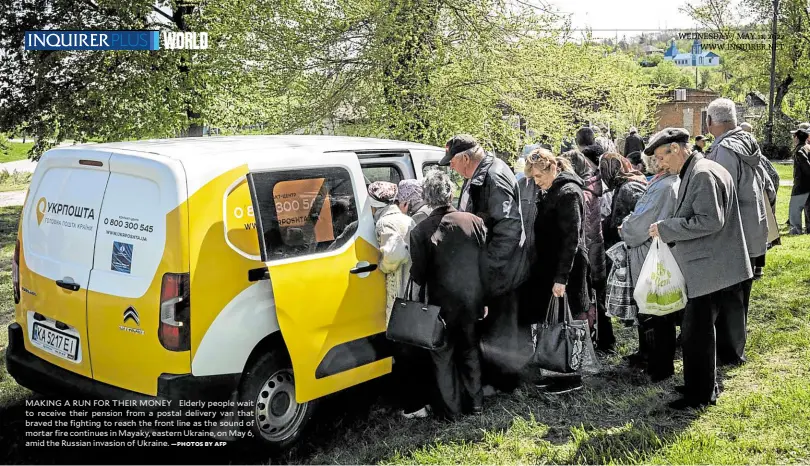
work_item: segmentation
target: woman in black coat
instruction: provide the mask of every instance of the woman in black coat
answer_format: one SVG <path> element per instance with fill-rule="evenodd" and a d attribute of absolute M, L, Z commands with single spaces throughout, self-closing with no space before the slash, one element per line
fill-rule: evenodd
<path fill-rule="evenodd" d="M 547 150 L 539 149 L 532 152 L 527 158 L 526 172 L 542 191 L 537 201 L 537 214 L 534 225 L 537 260 L 534 265 L 532 276 L 537 285 L 536 322 L 544 321 L 550 300 L 554 297 L 561 297 L 567 294 L 572 315 L 576 315 L 587 311 L 590 304 L 587 251 L 584 246 L 583 227 L 584 208 L 583 181 L 576 175 L 567 159 L 555 157 Z M 581 388 L 581 376 L 575 375 L 544 380 L 536 385 L 545 387 L 549 393 L 564 393 Z"/>
<path fill-rule="evenodd" d="M 476 323 L 485 316 L 485 292 L 481 276 L 481 258 L 485 252 L 486 229 L 482 219 L 470 213 L 456 211 L 450 204 L 455 186 L 445 172 L 434 170 L 426 174 L 423 184 L 424 201 L 433 209 L 429 216 L 410 232 L 411 277 L 427 294 L 427 302 L 441 307 L 440 313 L 446 324 L 445 344 L 430 353 L 436 396 L 431 404 L 437 414 L 450 419 L 462 413 L 478 413 L 482 411 L 483 399 L 481 376 L 481 358 Z"/>

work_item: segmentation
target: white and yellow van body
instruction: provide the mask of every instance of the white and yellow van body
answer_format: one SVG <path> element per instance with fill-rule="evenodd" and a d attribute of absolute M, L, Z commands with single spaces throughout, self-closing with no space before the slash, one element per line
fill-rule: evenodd
<path fill-rule="evenodd" d="M 391 372 L 391 357 L 384 349 L 385 295 L 384 277 L 375 267 L 379 252 L 365 183 L 379 179 L 421 178 L 444 154 L 443 148 L 390 140 L 325 136 L 249 136 L 175 139 L 61 147 L 45 152 L 35 171 L 21 215 L 14 266 L 15 322 L 9 328 L 8 370 L 21 384 L 41 392 L 73 390 L 104 397 L 230 397 L 241 385 L 255 363 L 270 353 L 284 354 L 295 380 L 288 391 L 299 405 Z"/>

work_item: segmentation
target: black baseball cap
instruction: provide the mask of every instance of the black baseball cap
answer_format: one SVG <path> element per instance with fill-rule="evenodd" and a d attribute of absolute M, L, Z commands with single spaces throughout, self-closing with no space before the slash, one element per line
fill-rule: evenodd
<path fill-rule="evenodd" d="M 438 165 L 442 166 L 446 166 L 450 164 L 450 160 L 457 154 L 476 147 L 478 146 L 478 142 L 473 136 L 466 134 L 460 134 L 453 137 L 447 142 L 445 147 L 446 153 L 444 157 L 439 161 Z"/>

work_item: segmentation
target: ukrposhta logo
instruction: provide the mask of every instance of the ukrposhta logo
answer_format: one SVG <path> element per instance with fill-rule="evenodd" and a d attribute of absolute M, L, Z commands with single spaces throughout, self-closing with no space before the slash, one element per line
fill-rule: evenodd
<path fill-rule="evenodd" d="M 160 40 L 161 36 L 160 31 L 152 30 L 91 31 L 80 31 L 49 30 L 45 31 L 25 31 L 24 45 L 26 50 L 94 50 L 98 51 L 111 50 L 153 51 L 161 48 Z M 164 31 L 162 35 L 163 41 L 163 48 L 173 50 L 195 50 L 208 48 L 208 32 L 180 32 Z"/>

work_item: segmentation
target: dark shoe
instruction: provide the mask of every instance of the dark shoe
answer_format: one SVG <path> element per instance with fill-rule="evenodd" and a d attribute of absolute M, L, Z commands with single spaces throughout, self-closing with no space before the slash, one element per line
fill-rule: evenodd
<path fill-rule="evenodd" d="M 759 266 L 758 266 L 754 268 L 753 275 L 753 279 L 755 280 L 760 279 L 763 275 L 763 268 Z"/>
<path fill-rule="evenodd" d="M 684 395 L 686 394 L 686 386 L 684 385 L 676 385 L 675 387 L 674 385 L 674 390 L 678 393 Z M 718 395 L 724 391 L 724 387 L 722 384 L 718 384 L 716 390 L 716 391 Z"/>
<path fill-rule="evenodd" d="M 632 354 L 624 356 L 623 359 L 627 362 L 629 366 L 633 367 L 642 368 L 647 365 L 647 355 L 637 352 Z"/>
<path fill-rule="evenodd" d="M 552 384 L 546 388 L 546 393 L 556 395 L 568 393 L 582 389 L 583 385 L 580 377 L 565 377 L 557 380 Z"/>
<path fill-rule="evenodd" d="M 535 381 L 534 384 L 537 388 L 543 389 L 548 387 L 555 383 L 556 379 L 551 377 L 541 377 L 541 378 Z"/>
<path fill-rule="evenodd" d="M 474 415 L 479 415 L 483 413 L 483 407 L 481 406 L 474 406 L 471 411 L 471 414 Z"/>
<path fill-rule="evenodd" d="M 652 383 L 657 383 L 665 380 L 673 376 L 674 374 L 674 370 L 670 372 L 666 372 L 658 373 L 654 372 L 652 373 L 648 372 L 648 374 Z"/>
<path fill-rule="evenodd" d="M 735 367 L 739 367 L 745 364 L 746 363 L 746 359 L 744 357 L 740 359 L 736 359 L 728 361 L 723 361 L 719 360 L 717 361 L 717 365 L 723 367 L 729 367 L 733 368 Z"/>
<path fill-rule="evenodd" d="M 715 406 L 716 402 L 697 402 L 684 397 L 673 401 L 667 404 L 670 409 L 677 410 L 698 409 L 706 407 L 711 404 Z"/>

